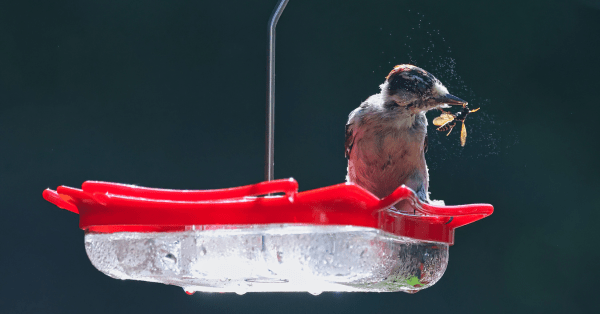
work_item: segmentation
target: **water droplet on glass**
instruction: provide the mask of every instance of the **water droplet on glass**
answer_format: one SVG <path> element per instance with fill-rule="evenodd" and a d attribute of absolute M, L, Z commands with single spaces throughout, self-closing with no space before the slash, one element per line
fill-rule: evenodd
<path fill-rule="evenodd" d="M 316 296 L 320 295 L 323 291 L 309 291 L 310 294 Z"/>
<path fill-rule="evenodd" d="M 170 263 L 175 264 L 177 261 L 177 259 L 173 254 L 169 253 L 168 254 L 164 256 L 164 260 Z"/>

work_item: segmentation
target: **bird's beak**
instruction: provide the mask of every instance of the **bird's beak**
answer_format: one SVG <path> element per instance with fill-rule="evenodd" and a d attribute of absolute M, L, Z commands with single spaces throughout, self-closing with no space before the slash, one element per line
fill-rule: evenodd
<path fill-rule="evenodd" d="M 446 95 L 435 98 L 437 102 L 441 104 L 454 105 L 463 105 L 467 104 L 467 102 L 455 96 L 450 94 L 446 94 Z"/>

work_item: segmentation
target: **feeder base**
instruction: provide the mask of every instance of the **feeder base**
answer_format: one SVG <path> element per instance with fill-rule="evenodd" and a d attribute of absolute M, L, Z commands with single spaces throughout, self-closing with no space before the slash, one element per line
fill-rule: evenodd
<path fill-rule="evenodd" d="M 448 244 L 420 241 L 387 233 L 375 228 L 347 226 L 331 226 L 283 224 L 236 226 L 232 225 L 188 226 L 186 231 L 172 232 L 126 232 L 102 233 L 86 232 L 85 243 L 87 253 L 95 268 L 114 278 L 156 282 L 184 287 L 185 291 L 226 292 L 306 291 L 315 294 L 325 291 L 359 291 L 386 292 L 403 291 L 413 293 L 433 285 L 442 277 L 448 262 Z"/>

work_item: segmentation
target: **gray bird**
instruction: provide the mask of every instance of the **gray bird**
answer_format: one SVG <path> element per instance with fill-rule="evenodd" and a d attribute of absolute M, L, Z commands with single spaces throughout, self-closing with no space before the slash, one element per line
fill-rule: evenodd
<path fill-rule="evenodd" d="M 348 161 L 348 172 L 346 180 L 361 186 L 380 198 L 387 196 L 403 184 L 415 191 L 420 200 L 424 202 L 431 202 L 428 190 L 428 171 L 424 155 L 427 149 L 427 120 L 425 114 L 429 110 L 437 108 L 446 108 L 450 105 L 465 105 L 465 101 L 448 93 L 447 88 L 431 74 L 416 66 L 404 64 L 395 67 L 380 86 L 381 92 L 371 96 L 358 107 L 350 113 L 346 129 L 345 154 Z M 405 202 L 395 205 L 397 209 L 404 211 Z"/>

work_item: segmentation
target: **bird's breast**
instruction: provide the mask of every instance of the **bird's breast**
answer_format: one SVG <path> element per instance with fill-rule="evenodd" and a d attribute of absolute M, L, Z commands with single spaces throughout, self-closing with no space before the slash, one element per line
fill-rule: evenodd
<path fill-rule="evenodd" d="M 392 127 L 384 128 L 377 127 L 363 129 L 357 132 L 351 154 L 348 163 L 348 178 L 350 182 L 354 182 L 366 188 L 379 197 L 385 196 L 403 183 L 416 190 L 418 183 L 414 186 L 410 182 L 420 182 L 427 177 L 423 148 L 425 134 L 421 132 L 413 132 Z"/>
<path fill-rule="evenodd" d="M 391 127 L 389 128 L 377 128 L 365 129 L 355 137 L 353 150 L 356 151 L 356 158 L 361 160 L 368 164 L 379 163 L 383 161 L 385 163 L 405 163 L 420 159 L 422 155 L 424 140 L 424 133 L 418 132 L 412 132 Z"/>

